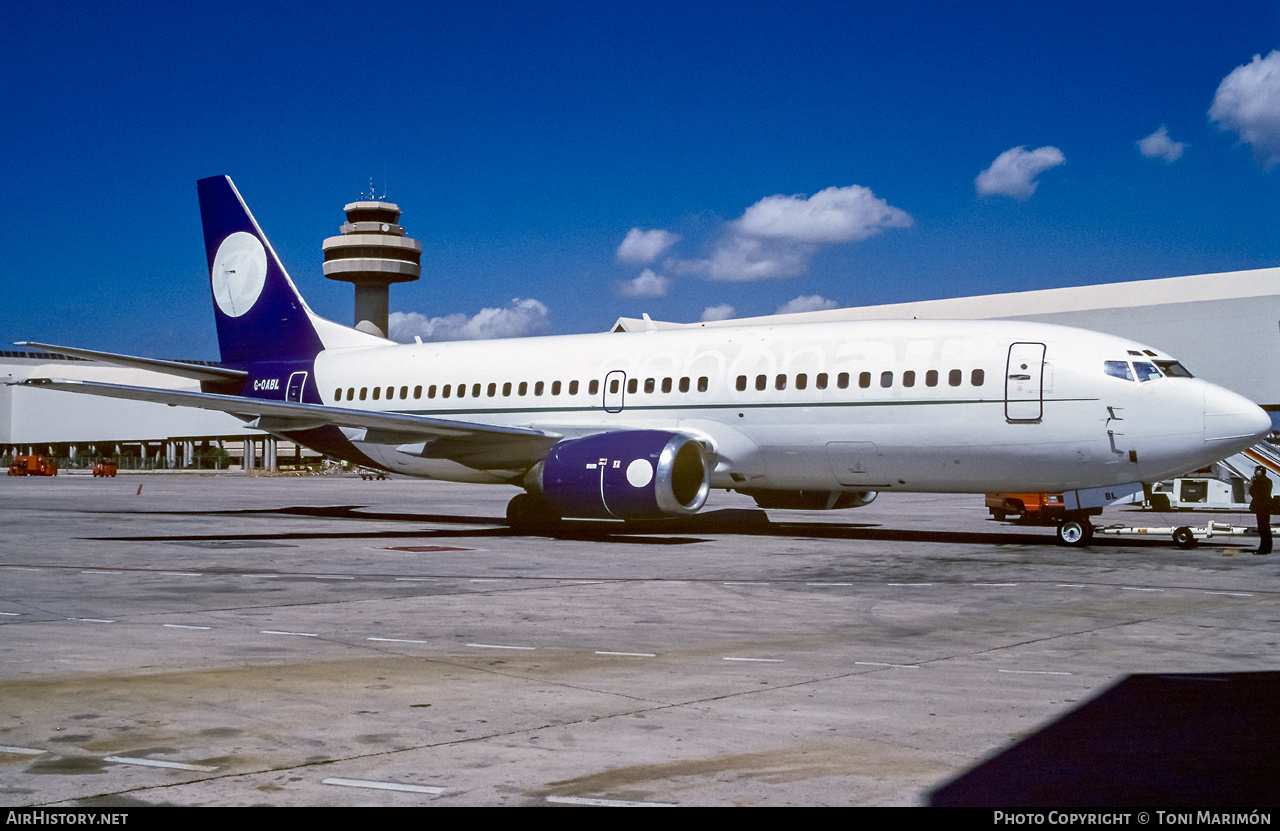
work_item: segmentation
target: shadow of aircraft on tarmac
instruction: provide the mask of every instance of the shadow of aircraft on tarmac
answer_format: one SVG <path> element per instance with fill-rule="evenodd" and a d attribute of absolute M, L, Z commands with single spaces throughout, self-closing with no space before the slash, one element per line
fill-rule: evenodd
<path fill-rule="evenodd" d="M 1280 794 L 1280 721 L 1275 718 L 1276 701 L 1280 701 L 1280 671 L 1194 674 L 1134 674 L 1026 738 L 932 792 L 931 806 L 1005 807 L 1143 807 L 1256 808 L 1276 805 Z"/>

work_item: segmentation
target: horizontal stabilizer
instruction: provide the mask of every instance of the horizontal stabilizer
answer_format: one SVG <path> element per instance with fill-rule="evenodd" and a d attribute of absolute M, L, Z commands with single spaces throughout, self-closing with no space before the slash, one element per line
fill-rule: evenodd
<path fill-rule="evenodd" d="M 223 382 L 238 382 L 247 377 L 247 373 L 239 370 L 167 360 L 151 359 L 70 347 L 59 346 L 33 342 L 18 342 L 14 345 L 40 349 L 47 352 L 134 368 L 152 371 L 163 374 L 200 381 Z"/>

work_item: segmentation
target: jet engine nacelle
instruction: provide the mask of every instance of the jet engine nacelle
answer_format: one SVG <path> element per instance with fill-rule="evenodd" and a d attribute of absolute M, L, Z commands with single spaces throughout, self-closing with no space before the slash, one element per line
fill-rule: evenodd
<path fill-rule="evenodd" d="M 874 491 L 856 492 L 798 491 L 739 490 L 739 492 L 752 497 L 760 508 L 768 509 L 817 510 L 829 510 L 861 507 L 871 503 L 878 493 Z"/>
<path fill-rule="evenodd" d="M 635 430 L 604 433 L 560 442 L 553 447 L 549 455 L 531 471 L 526 481 L 560 516 L 586 518 L 649 519 L 692 515 L 703 507 L 710 489 L 710 466 L 704 446 L 687 435 L 658 430 Z"/>

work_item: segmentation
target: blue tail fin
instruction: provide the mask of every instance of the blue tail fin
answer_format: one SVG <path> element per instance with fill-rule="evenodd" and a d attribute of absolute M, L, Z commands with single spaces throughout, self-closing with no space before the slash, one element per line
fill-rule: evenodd
<path fill-rule="evenodd" d="M 387 341 L 317 317 L 306 305 L 238 191 L 227 175 L 198 180 L 198 190 L 222 362 L 229 364 L 284 360 L 309 361 L 326 347 L 387 345 Z"/>

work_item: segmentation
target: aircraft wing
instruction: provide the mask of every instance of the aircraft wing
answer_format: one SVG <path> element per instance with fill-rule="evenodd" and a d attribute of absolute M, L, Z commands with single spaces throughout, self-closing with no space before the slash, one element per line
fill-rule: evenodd
<path fill-rule="evenodd" d="M 251 427 L 274 433 L 285 433 L 329 426 L 363 429 L 367 432 L 362 440 L 376 444 L 415 445 L 414 452 L 425 457 L 450 459 L 474 467 L 485 469 L 526 466 L 540 460 L 562 437 L 556 434 L 527 428 L 501 426 L 397 413 L 382 413 L 328 406 L 189 391 L 126 386 L 68 379 L 38 378 L 13 383 L 14 385 L 226 412 L 246 419 Z"/>

